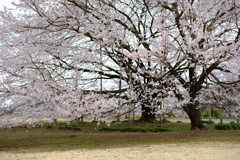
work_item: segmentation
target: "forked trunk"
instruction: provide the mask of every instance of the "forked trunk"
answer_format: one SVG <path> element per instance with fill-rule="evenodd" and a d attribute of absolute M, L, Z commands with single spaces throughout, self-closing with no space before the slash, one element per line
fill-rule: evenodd
<path fill-rule="evenodd" d="M 207 129 L 202 123 L 201 114 L 202 114 L 200 109 L 197 105 L 191 104 L 193 105 L 188 104 L 190 105 L 187 105 L 183 107 L 186 112 L 188 115 L 190 119 L 191 123 L 191 130 L 207 130 Z"/>
<path fill-rule="evenodd" d="M 156 119 L 155 108 L 145 107 L 143 104 L 142 106 L 142 114 L 139 120 L 138 121 L 143 122 L 154 123 L 158 121 Z"/>

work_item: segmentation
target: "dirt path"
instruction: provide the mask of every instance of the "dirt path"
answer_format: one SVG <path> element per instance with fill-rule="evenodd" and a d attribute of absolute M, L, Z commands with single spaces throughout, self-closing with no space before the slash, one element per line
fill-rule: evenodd
<path fill-rule="evenodd" d="M 240 144 L 236 143 L 222 142 L 204 142 L 199 143 L 187 143 L 171 144 L 153 145 L 149 145 L 133 147 L 122 148 L 104 149 L 84 150 L 62 151 L 52 152 L 30 153 L 20 153 L 0 152 L 0 160 L 89 160 L 131 160 L 143 160 L 147 159 L 156 160 L 162 159 L 160 160 L 240 160 Z"/>

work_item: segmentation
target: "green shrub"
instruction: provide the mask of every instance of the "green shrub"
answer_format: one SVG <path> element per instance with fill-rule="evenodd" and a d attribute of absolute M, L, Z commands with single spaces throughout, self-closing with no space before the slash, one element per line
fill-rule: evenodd
<path fill-rule="evenodd" d="M 233 122 L 229 122 L 231 123 L 223 124 L 219 124 L 215 125 L 215 129 L 218 130 L 238 130 L 239 129 L 240 131 L 240 124 Z"/>
<path fill-rule="evenodd" d="M 47 129 L 51 129 L 56 128 L 52 125 L 47 125 Z"/>
<path fill-rule="evenodd" d="M 65 125 L 65 129 L 72 129 L 72 127 L 70 126 Z"/>
<path fill-rule="evenodd" d="M 65 129 L 65 126 L 59 126 L 58 129 Z"/>
<path fill-rule="evenodd" d="M 124 128 L 119 128 L 119 131 L 126 132 L 135 132 L 142 131 L 144 130 L 139 127 L 122 127 Z"/>
<path fill-rule="evenodd" d="M 215 129 L 220 130 L 232 130 L 232 126 L 229 124 L 217 124 L 216 126 L 215 124 Z"/>
<path fill-rule="evenodd" d="M 82 129 L 79 127 L 74 127 L 66 125 L 62 125 L 58 127 L 58 129 L 62 129 L 73 130 L 80 131 Z"/>
<path fill-rule="evenodd" d="M 176 121 L 176 123 L 184 123 L 181 121 Z"/>
<path fill-rule="evenodd" d="M 113 131 L 128 132 L 161 132 L 170 131 L 169 129 L 156 127 L 142 127 L 134 126 L 130 127 L 122 126 L 116 126 L 112 127 L 102 127 L 101 126 L 100 131 Z"/>
<path fill-rule="evenodd" d="M 208 121 L 202 120 L 202 123 L 212 124 L 216 124 L 215 123 L 214 121 Z"/>
<path fill-rule="evenodd" d="M 240 124 L 239 123 L 231 122 L 230 123 L 231 125 L 234 130 L 236 130 L 240 129 Z"/>
<path fill-rule="evenodd" d="M 80 131 L 82 129 L 79 127 L 73 127 L 73 130 Z"/>
<path fill-rule="evenodd" d="M 215 122 L 213 121 L 208 121 L 207 124 L 215 124 Z"/>
<path fill-rule="evenodd" d="M 67 125 L 62 125 L 57 128 L 61 129 L 72 129 L 72 127 Z"/>
<path fill-rule="evenodd" d="M 119 131 L 119 129 L 118 128 L 114 128 L 108 127 L 104 126 L 106 127 L 101 127 L 100 130 L 103 131 Z"/>
<path fill-rule="evenodd" d="M 170 129 L 165 128 L 153 127 L 155 128 L 150 128 L 146 131 L 155 132 L 163 132 L 170 131 Z"/>

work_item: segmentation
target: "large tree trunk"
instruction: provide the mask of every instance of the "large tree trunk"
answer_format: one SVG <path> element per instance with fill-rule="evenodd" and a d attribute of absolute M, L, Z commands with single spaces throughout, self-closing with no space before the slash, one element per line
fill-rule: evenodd
<path fill-rule="evenodd" d="M 202 124 L 201 113 L 202 115 L 201 110 L 196 104 L 189 104 L 183 107 L 186 112 L 188 115 L 190 119 L 191 123 L 191 130 L 206 130 L 206 127 Z"/>
<path fill-rule="evenodd" d="M 137 121 L 144 122 L 153 123 L 157 122 L 156 117 L 155 111 L 157 109 L 153 107 L 154 108 L 150 107 L 146 107 L 145 105 L 142 105 L 142 114 L 139 120 Z"/>

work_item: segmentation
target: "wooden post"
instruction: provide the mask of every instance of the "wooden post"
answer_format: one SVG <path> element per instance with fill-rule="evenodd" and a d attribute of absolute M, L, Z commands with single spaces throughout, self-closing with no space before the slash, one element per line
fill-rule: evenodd
<path fill-rule="evenodd" d="M 222 107 L 220 107 L 220 123 L 223 123 L 222 111 Z"/>
<path fill-rule="evenodd" d="M 103 88 L 103 84 L 102 73 L 100 76 L 100 94 L 102 95 Z M 102 60 L 102 55 L 101 51 L 102 47 L 100 45 L 100 60 L 101 60 L 100 64 L 103 63 Z M 102 64 L 100 67 L 100 68 L 102 72 Z M 96 121 L 96 117 L 94 117 L 94 121 Z M 87 2 L 86 0 L 86 4 L 87 6 Z M 101 114 L 101 116 L 102 116 L 102 115 Z"/>
<path fill-rule="evenodd" d="M 56 124 L 57 124 L 57 118 L 53 118 L 53 123 Z"/>
<path fill-rule="evenodd" d="M 128 118 L 129 122 L 131 119 L 131 110 L 129 106 Z"/>
<path fill-rule="evenodd" d="M 120 65 L 120 73 L 119 77 L 120 75 L 119 82 L 119 90 L 121 90 L 122 85 L 121 78 L 122 80 L 122 75 L 121 70 L 122 70 Z M 121 101 L 119 99 L 118 103 L 118 104 L 119 109 L 121 105 Z M 118 115 L 117 121 L 119 122 L 120 120 L 120 116 Z M 119 93 L 119 98 L 121 97 L 121 93 Z"/>
<path fill-rule="evenodd" d="M 160 119 L 159 120 L 161 124 L 163 120 L 163 114 L 159 114 L 159 117 Z M 162 108 L 162 100 L 160 103 L 160 111 Z"/>
<path fill-rule="evenodd" d="M 134 103 L 134 107 L 132 120 L 134 121 L 135 119 L 135 105 Z"/>
<path fill-rule="evenodd" d="M 211 107 L 212 106 L 208 105 L 209 118 L 209 122 L 211 122 Z"/>
<path fill-rule="evenodd" d="M 101 73 L 100 78 L 100 93 L 102 94 L 103 87 L 102 82 L 103 84 L 102 75 Z M 100 58 L 102 64 L 102 54 L 100 52 Z M 102 70 L 102 65 L 101 67 L 101 72 Z M 101 52 L 101 48 L 100 46 L 100 50 Z"/>
<path fill-rule="evenodd" d="M 129 106 L 128 119 L 130 122 L 131 118 L 131 111 L 130 113 L 131 109 L 131 105 L 132 105 L 130 101 Z M 131 90 L 131 86 L 130 88 L 132 81 L 132 73 L 130 70 L 129 77 L 129 87 Z M 131 93 L 128 94 L 131 96 Z"/>

